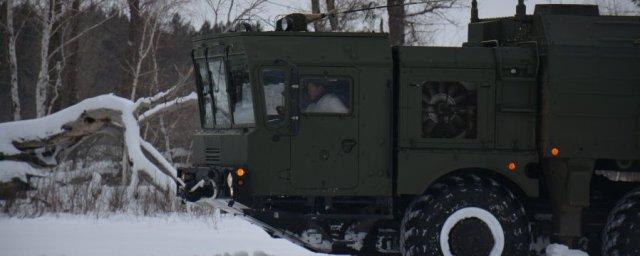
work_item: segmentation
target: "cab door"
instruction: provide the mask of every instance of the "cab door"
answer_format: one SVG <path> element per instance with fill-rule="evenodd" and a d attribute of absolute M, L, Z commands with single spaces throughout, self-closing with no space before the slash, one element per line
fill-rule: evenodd
<path fill-rule="evenodd" d="M 297 97 L 298 115 L 293 117 L 298 119 L 298 126 L 297 131 L 291 139 L 291 179 L 293 187 L 305 189 L 337 189 L 352 188 L 358 185 L 358 116 L 357 99 L 354 94 L 358 87 L 357 70 L 352 68 L 336 67 L 299 68 L 299 88 Z"/>

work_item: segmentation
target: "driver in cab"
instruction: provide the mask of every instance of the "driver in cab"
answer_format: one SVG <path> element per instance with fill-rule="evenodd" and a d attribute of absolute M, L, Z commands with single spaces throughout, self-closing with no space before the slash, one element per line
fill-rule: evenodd
<path fill-rule="evenodd" d="M 327 87 L 327 80 L 316 79 L 308 81 L 306 89 L 307 89 L 307 95 L 310 102 L 304 110 L 304 112 L 309 113 L 348 113 L 348 108 L 344 104 L 340 98 L 333 93 L 329 92 Z"/>

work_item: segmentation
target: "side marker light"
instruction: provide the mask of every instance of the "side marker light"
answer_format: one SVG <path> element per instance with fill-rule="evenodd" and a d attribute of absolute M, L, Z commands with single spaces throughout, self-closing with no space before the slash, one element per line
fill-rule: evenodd
<path fill-rule="evenodd" d="M 239 177 L 243 177 L 246 173 L 246 171 L 242 168 L 238 168 L 236 171 L 236 175 Z"/>

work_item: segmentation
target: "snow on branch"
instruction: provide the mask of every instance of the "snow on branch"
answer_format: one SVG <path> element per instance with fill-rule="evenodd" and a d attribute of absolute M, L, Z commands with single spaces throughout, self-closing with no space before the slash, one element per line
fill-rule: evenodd
<path fill-rule="evenodd" d="M 23 178 L 28 174 L 41 176 L 44 172 L 40 169 L 57 165 L 61 157 L 65 155 L 65 152 L 83 142 L 85 137 L 100 133 L 116 134 L 121 133 L 127 149 L 126 153 L 131 164 L 132 179 L 127 190 L 129 195 L 133 196 L 141 174 L 146 174 L 153 185 L 162 189 L 166 189 L 176 192 L 176 182 L 183 185 L 182 181 L 178 178 L 176 169 L 148 142 L 141 137 L 139 123 L 143 119 L 174 106 L 196 99 L 196 94 L 194 93 L 151 107 L 151 105 L 172 92 L 171 90 L 149 98 L 145 98 L 136 102 L 110 94 L 85 99 L 77 104 L 50 115 L 39 118 L 28 120 L 0 123 L 0 181 L 7 181 L 14 177 Z M 151 108 L 138 117 L 136 112 L 143 103 Z"/>
<path fill-rule="evenodd" d="M 194 92 L 190 93 L 190 94 L 183 97 L 178 97 L 170 101 L 158 104 L 152 108 L 146 111 L 138 117 L 138 121 L 143 121 L 149 117 L 159 112 L 164 111 L 168 109 L 185 103 L 191 101 L 197 100 L 197 94 Z"/>
<path fill-rule="evenodd" d="M 138 99 L 134 104 L 133 108 L 136 110 L 143 107 L 150 105 L 156 102 L 161 100 L 166 97 L 170 96 L 178 87 L 179 86 L 174 86 L 165 91 L 160 92 L 153 96 L 149 97 L 143 97 Z"/>

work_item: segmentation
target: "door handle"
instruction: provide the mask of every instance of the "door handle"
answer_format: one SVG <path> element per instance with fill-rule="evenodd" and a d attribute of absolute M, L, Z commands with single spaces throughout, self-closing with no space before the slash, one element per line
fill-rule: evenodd
<path fill-rule="evenodd" d="M 341 143 L 342 148 L 345 153 L 350 153 L 356 145 L 357 144 L 355 140 L 349 139 L 343 139 Z"/>

